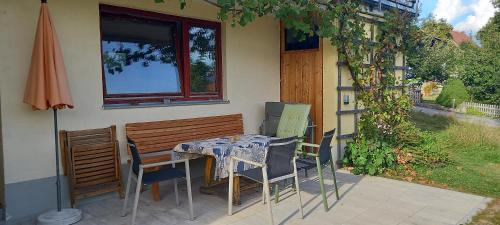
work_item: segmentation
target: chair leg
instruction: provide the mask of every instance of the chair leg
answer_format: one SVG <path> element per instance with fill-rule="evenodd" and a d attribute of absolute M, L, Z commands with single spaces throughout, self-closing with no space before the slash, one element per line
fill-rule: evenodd
<path fill-rule="evenodd" d="M 320 183 L 320 188 L 322 196 L 323 202 L 324 207 L 325 211 L 328 211 L 328 206 L 327 199 L 325 191 L 323 175 L 322 167 L 319 160 L 319 157 L 316 157 L 316 161 L 317 165 L 318 175 Z"/>
<path fill-rule="evenodd" d="M 130 165 L 130 167 L 128 175 L 126 191 L 125 196 L 124 202 L 122 210 L 122 216 L 126 216 L 126 209 L 129 197 L 131 183 L 132 181 L 132 165 Z"/>
<path fill-rule="evenodd" d="M 132 225 L 135 225 L 135 221 L 136 217 L 138 204 L 139 200 L 140 192 L 142 184 L 143 169 L 141 168 L 138 175 L 136 188 L 135 195 L 132 217 Z"/>
<path fill-rule="evenodd" d="M 176 205 L 179 206 L 180 204 L 178 190 L 178 183 L 177 179 L 174 179 L 173 184 L 174 182 L 174 190 Z M 171 156 L 172 159 L 175 159 L 176 157 L 175 151 L 172 151 Z M 176 166 L 176 164 L 174 163 L 170 165 L 173 167 L 171 168 L 175 168 Z"/>
<path fill-rule="evenodd" d="M 279 182 L 276 182 L 274 186 L 275 204 L 276 203 L 280 202 L 279 201 Z"/>
<path fill-rule="evenodd" d="M 187 185 L 188 202 L 189 206 L 189 218 L 190 220 L 194 220 L 193 204 L 192 199 L 191 179 L 190 172 L 190 171 L 189 160 L 185 162 L 186 181 Z"/>
<path fill-rule="evenodd" d="M 265 165 L 264 167 L 262 167 L 263 178 L 264 186 L 264 190 L 266 193 L 266 198 L 268 201 L 267 207 L 268 207 L 269 214 L 270 220 L 270 224 L 273 225 L 274 225 L 274 220 L 272 210 L 272 205 L 270 199 L 269 182 L 267 175 L 267 170 Z"/>
<path fill-rule="evenodd" d="M 174 179 L 173 184 L 174 182 L 174 190 L 176 205 L 179 206 L 180 204 L 179 197 L 178 188 L 178 184 L 177 179 Z"/>
<path fill-rule="evenodd" d="M 330 163 L 331 169 L 333 177 L 335 190 L 336 194 L 337 201 L 338 199 L 339 201 L 339 195 L 338 191 L 337 182 L 334 163 L 333 160 L 333 159 L 331 156 Z"/>
<path fill-rule="evenodd" d="M 265 204 L 266 204 L 266 193 L 265 195 L 266 192 L 264 188 L 264 184 L 263 186 L 262 191 L 262 203 Z"/>
<path fill-rule="evenodd" d="M 229 170 L 229 180 L 228 203 L 228 215 L 231 216 L 232 214 L 233 196 L 233 191 L 234 167 L 234 161 L 231 157 L 230 159 Z"/>
<path fill-rule="evenodd" d="M 295 185 L 298 199 L 299 207 L 299 211 L 302 219 L 304 216 L 302 204 L 301 198 L 299 185 L 299 181 L 297 169 L 295 159 L 293 160 L 294 166 L 294 171 Z"/>

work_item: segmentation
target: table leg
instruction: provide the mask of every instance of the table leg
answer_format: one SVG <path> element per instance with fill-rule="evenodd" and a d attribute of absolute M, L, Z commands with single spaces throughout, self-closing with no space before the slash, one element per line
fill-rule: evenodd
<path fill-rule="evenodd" d="M 233 179 L 233 204 L 237 205 L 241 205 L 240 192 L 240 178 L 239 176 L 235 176 Z"/>
<path fill-rule="evenodd" d="M 206 155 L 205 160 L 204 179 L 203 184 L 200 188 L 200 192 L 204 194 L 208 194 L 211 195 L 216 194 L 216 193 L 213 187 L 214 183 L 214 179 L 212 174 L 212 170 L 214 166 L 214 164 L 215 158 L 212 156 L 207 156 Z"/>
<path fill-rule="evenodd" d="M 204 182 L 203 186 L 206 187 L 210 187 L 211 183 L 212 185 L 213 179 L 212 170 L 214 166 L 214 162 L 215 158 L 211 156 L 207 156 L 205 162 L 204 178 Z"/>

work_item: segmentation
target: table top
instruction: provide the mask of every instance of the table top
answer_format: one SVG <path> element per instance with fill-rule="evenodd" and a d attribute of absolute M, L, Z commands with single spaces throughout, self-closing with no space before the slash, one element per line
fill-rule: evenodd
<path fill-rule="evenodd" d="M 214 156 L 216 160 L 215 165 L 215 173 L 214 178 L 219 179 L 224 178 L 229 176 L 229 156 L 235 156 L 244 159 L 260 163 L 264 163 L 267 150 L 272 137 L 263 136 L 263 135 L 248 134 L 246 135 L 242 135 L 209 139 L 183 143 L 178 144 L 174 149 L 174 152 L 191 153 Z M 249 169 L 254 168 L 252 165 L 239 162 L 234 165 L 233 171 L 237 172 Z"/>

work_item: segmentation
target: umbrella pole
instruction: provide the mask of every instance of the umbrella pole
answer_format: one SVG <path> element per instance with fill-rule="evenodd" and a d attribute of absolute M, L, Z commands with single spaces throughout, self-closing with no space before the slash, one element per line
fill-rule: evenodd
<path fill-rule="evenodd" d="M 53 109 L 54 119 L 54 133 L 56 160 L 56 175 L 57 179 L 56 183 L 57 189 L 57 210 L 53 210 L 39 215 L 37 221 L 37 225 L 68 225 L 76 223 L 82 219 L 82 214 L 81 210 L 72 208 L 68 208 L 62 209 L 61 198 L 61 187 L 59 169 L 59 151 L 58 132 L 58 128 L 57 109 L 55 108 Z"/>
<path fill-rule="evenodd" d="M 53 109 L 54 121 L 54 131 L 55 143 L 56 163 L 56 173 L 57 181 L 56 179 L 57 193 L 57 207 L 58 211 L 61 211 L 62 206 L 61 205 L 61 187 L 60 178 L 59 163 L 60 165 L 59 158 L 59 150 L 58 131 L 58 124 L 57 109 L 55 108 Z"/>

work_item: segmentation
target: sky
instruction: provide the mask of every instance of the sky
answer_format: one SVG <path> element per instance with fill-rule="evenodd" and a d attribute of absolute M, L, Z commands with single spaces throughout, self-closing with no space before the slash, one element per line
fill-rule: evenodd
<path fill-rule="evenodd" d="M 481 27 L 485 25 L 494 14 L 495 10 L 490 0 L 420 0 L 421 6 L 421 11 L 420 18 L 424 18 L 432 14 L 436 18 L 440 18 L 445 19 L 448 23 L 452 24 L 455 30 L 462 31 L 468 34 L 475 34 Z"/>

